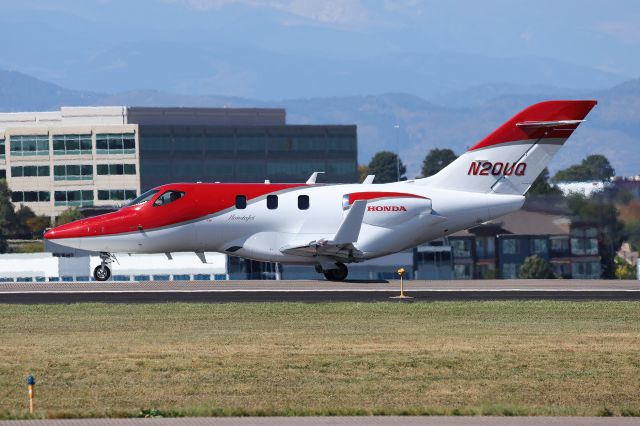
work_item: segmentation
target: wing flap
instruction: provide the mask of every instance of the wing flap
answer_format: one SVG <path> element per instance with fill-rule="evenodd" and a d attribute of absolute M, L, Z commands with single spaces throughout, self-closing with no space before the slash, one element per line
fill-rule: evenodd
<path fill-rule="evenodd" d="M 349 209 L 333 239 L 329 240 L 325 239 L 315 240 L 305 245 L 287 246 L 280 249 L 282 253 L 287 254 L 308 257 L 324 256 L 354 261 L 362 257 L 363 254 L 353 245 L 358 239 L 366 209 L 367 200 L 358 200 L 353 203 Z"/>

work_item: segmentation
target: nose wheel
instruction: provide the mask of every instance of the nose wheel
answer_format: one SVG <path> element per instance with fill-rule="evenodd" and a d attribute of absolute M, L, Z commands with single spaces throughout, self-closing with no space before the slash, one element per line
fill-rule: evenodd
<path fill-rule="evenodd" d="M 99 265 L 94 269 L 93 274 L 94 278 L 98 281 L 106 281 L 110 278 L 111 274 L 110 268 L 108 266 L 104 265 Z"/>
<path fill-rule="evenodd" d="M 340 262 L 336 263 L 337 268 L 323 271 L 325 278 L 330 281 L 344 281 L 348 274 L 348 270 L 347 266 Z"/>
<path fill-rule="evenodd" d="M 111 276 L 111 271 L 108 265 L 113 262 L 115 258 L 112 254 L 104 252 L 100 254 L 101 264 L 96 267 L 93 272 L 93 277 L 98 281 L 104 281 L 108 280 Z"/>

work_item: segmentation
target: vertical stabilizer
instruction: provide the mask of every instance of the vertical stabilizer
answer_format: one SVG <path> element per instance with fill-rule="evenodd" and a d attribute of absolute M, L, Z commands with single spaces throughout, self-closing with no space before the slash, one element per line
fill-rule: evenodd
<path fill-rule="evenodd" d="M 417 180 L 416 183 L 447 189 L 473 192 L 524 195 L 535 180 L 597 102 L 592 100 L 571 100 L 567 101 L 547 101 L 530 106 L 513 117 L 437 174 L 431 177 Z"/>

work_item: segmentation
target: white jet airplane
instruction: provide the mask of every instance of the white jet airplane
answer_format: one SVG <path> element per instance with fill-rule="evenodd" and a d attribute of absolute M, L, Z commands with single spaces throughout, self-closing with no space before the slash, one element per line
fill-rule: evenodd
<path fill-rule="evenodd" d="M 524 195 L 555 154 L 595 105 L 596 100 L 545 101 L 531 106 L 513 117 L 434 176 L 387 184 L 374 184 L 372 175 L 361 184 L 316 184 L 314 175 L 304 184 L 236 183 L 179 183 L 163 185 L 146 192 L 118 211 L 61 225 L 45 233 L 45 238 L 65 246 L 100 252 L 102 261 L 94 270 L 95 279 L 102 281 L 110 277 L 109 263 L 113 262 L 113 253 L 165 253 L 171 258 L 170 252 L 194 252 L 204 261 L 203 251 L 215 251 L 260 261 L 312 265 L 329 280 L 340 281 L 347 277 L 348 271 L 346 264 L 368 260 L 404 250 L 518 210 L 524 202 Z"/>

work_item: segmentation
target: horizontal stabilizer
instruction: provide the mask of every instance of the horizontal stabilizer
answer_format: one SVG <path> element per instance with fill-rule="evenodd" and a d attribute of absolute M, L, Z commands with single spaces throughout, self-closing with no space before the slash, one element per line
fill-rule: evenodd
<path fill-rule="evenodd" d="M 552 128 L 561 127 L 579 124 L 587 120 L 560 120 L 558 121 L 525 121 L 516 123 L 516 126 L 523 128 Z"/>

